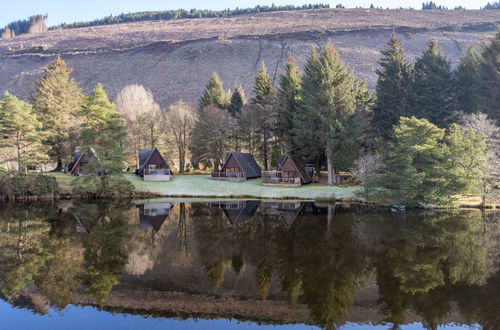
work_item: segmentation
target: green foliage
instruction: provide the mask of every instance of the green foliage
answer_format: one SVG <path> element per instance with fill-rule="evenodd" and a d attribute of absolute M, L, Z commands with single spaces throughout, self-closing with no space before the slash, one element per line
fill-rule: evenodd
<path fill-rule="evenodd" d="M 397 124 L 400 117 L 408 114 L 411 108 L 410 99 L 410 91 L 409 89 L 412 78 L 412 68 L 407 59 L 406 54 L 397 35 L 393 33 L 388 43 L 389 48 L 382 51 L 382 59 L 379 61 L 380 69 L 375 70 L 378 76 L 376 88 L 377 101 L 374 110 L 374 123 L 382 136 L 388 139 L 393 126 Z"/>
<path fill-rule="evenodd" d="M 252 100 L 253 103 L 263 106 L 267 98 L 273 93 L 273 89 L 271 79 L 268 74 L 266 66 L 263 61 L 260 66 L 259 70 L 255 79 L 255 83 L 253 89 L 254 96 Z"/>
<path fill-rule="evenodd" d="M 419 118 L 425 118 L 434 124 L 440 127 L 444 127 L 450 123 L 453 109 L 452 78 L 450 62 L 442 52 L 434 40 L 430 40 L 427 48 L 420 57 L 416 59 L 414 69 L 414 78 L 411 86 L 412 98 L 413 96 L 412 109 L 410 114 Z"/>
<path fill-rule="evenodd" d="M 468 47 L 457 68 L 454 72 L 453 78 L 454 82 L 453 88 L 454 106 L 455 110 L 466 113 L 474 113 L 478 112 L 478 94 L 480 90 L 479 69 L 480 69 L 481 59 L 480 55 L 476 49 L 472 47 Z"/>
<path fill-rule="evenodd" d="M 59 193 L 57 181 L 54 177 L 40 174 L 26 174 L 19 172 L 5 172 L 0 174 L 0 197 L 9 200 L 13 200 L 35 198 L 45 198 L 49 197 L 51 198 L 55 196 Z"/>
<path fill-rule="evenodd" d="M 310 9 L 329 8 L 329 4 L 305 4 L 300 6 L 288 5 L 277 6 L 273 4 L 270 6 L 261 6 L 259 5 L 253 8 L 242 8 L 219 10 L 201 10 L 195 9 L 187 10 L 183 9 L 162 11 L 154 11 L 131 13 L 123 13 L 117 16 L 111 15 L 103 18 L 88 22 L 64 23 L 58 26 L 54 27 L 54 29 L 61 28 L 65 29 L 104 25 L 126 22 L 157 20 L 167 20 L 200 18 L 223 17 L 229 17 L 254 13 L 280 11 L 286 11 Z"/>
<path fill-rule="evenodd" d="M 451 162 L 450 166 L 454 169 L 456 177 L 461 181 L 461 186 L 465 187 L 463 192 L 473 194 L 479 194 L 481 191 L 482 183 L 486 176 L 487 161 L 486 154 L 487 145 L 485 136 L 476 132 L 472 128 L 466 131 L 456 124 L 452 124 L 446 137 L 446 140 L 449 147 L 449 158 Z"/>
<path fill-rule="evenodd" d="M 216 72 L 214 72 L 211 77 L 211 78 L 206 86 L 204 91 L 199 101 L 199 109 L 202 110 L 207 107 L 211 105 L 215 106 L 221 109 L 225 109 L 228 107 L 229 103 L 228 97 L 225 90 L 224 91 L 223 83 Z"/>
<path fill-rule="evenodd" d="M 115 109 L 115 105 L 110 102 L 102 85 L 99 82 L 95 87 L 92 95 L 86 96 L 84 104 L 80 113 L 84 121 L 82 125 L 82 137 L 84 145 L 84 149 L 88 150 L 92 147 L 95 152 L 96 156 L 93 163 L 93 173 L 119 174 L 123 169 L 124 157 L 122 149 L 122 144 L 123 140 L 126 135 L 126 128 L 123 120 Z"/>
<path fill-rule="evenodd" d="M 48 29 L 46 28 L 45 22 L 48 17 L 47 15 L 34 15 L 25 20 L 18 20 L 7 24 L 4 29 L 0 29 L 0 33 L 1 39 L 5 39 L 13 37 L 24 34 L 35 32 L 42 32 Z"/>
<path fill-rule="evenodd" d="M 385 157 L 385 170 L 383 174 L 374 176 L 365 187 L 365 192 L 369 198 L 390 200 L 392 202 L 413 205 L 432 204 L 442 206 L 450 205 L 454 200 L 453 195 L 460 192 L 464 188 L 449 160 L 450 150 L 444 142 L 445 130 L 437 127 L 425 119 L 401 117 L 399 125 L 394 127 L 394 141 L 389 144 L 387 153 Z"/>
<path fill-rule="evenodd" d="M 294 152 L 295 150 L 293 134 L 293 119 L 297 112 L 300 103 L 301 81 L 299 69 L 294 59 L 290 56 L 285 68 L 285 72 L 280 76 L 279 80 L 280 84 L 278 92 L 279 102 L 279 107 L 277 115 L 277 124 L 276 133 L 281 142 L 284 153 Z"/>
<path fill-rule="evenodd" d="M 241 88 L 237 87 L 238 88 L 235 88 L 231 96 L 230 104 L 227 108 L 228 112 L 234 116 L 240 113 L 242 108 L 246 102 L 243 90 Z"/>
<path fill-rule="evenodd" d="M 47 161 L 47 149 L 42 143 L 42 139 L 43 135 L 40 131 L 42 125 L 38 120 L 32 109 L 31 105 L 20 100 L 10 93 L 6 92 L 0 102 L 0 133 L 4 140 L 0 144 L 0 148 L 8 148 L 14 151 L 14 157 L 4 160 L 17 162 L 19 172 L 26 172 L 28 167 L 31 167 Z"/>
<path fill-rule="evenodd" d="M 103 175 L 99 176 L 95 175 L 91 175 L 81 176 L 72 181 L 71 186 L 73 194 L 76 196 L 92 199 L 99 198 L 114 198 L 133 197 L 135 188 L 132 183 L 120 174 L 116 175 Z"/>
<path fill-rule="evenodd" d="M 500 27 L 499 30 L 491 41 L 491 43 L 484 48 L 482 55 L 482 63 L 479 69 L 480 86 L 478 98 L 479 100 L 479 110 L 487 114 L 492 119 L 500 123 L 500 43 Z"/>
<path fill-rule="evenodd" d="M 78 124 L 76 117 L 81 110 L 82 98 L 82 93 L 76 82 L 70 76 L 72 70 L 67 68 L 65 62 L 58 56 L 45 70 L 44 75 L 37 84 L 35 93 L 33 97 L 33 107 L 38 118 L 41 122 L 43 127 L 43 131 L 46 135 L 45 142 L 51 149 L 49 155 L 59 163 L 55 171 L 61 170 L 63 160 L 69 157 L 74 148 L 74 144 L 78 131 Z"/>

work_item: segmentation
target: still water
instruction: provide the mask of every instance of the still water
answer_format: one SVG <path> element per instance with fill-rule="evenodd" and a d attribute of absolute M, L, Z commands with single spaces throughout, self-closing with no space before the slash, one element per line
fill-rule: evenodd
<path fill-rule="evenodd" d="M 463 211 L 414 211 L 395 213 L 359 205 L 317 204 L 306 202 L 246 201 L 187 202 L 162 200 L 144 202 L 83 204 L 72 202 L 44 205 L 0 206 L 0 329 L 318 329 L 500 329 L 500 212 Z"/>

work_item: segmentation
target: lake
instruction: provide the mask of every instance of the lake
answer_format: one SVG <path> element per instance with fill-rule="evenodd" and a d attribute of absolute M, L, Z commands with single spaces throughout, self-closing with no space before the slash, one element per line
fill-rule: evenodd
<path fill-rule="evenodd" d="M 63 201 L 54 204 L 0 205 L 0 329 L 318 329 L 500 329 L 500 211 L 461 210 L 444 211 L 418 210 L 395 212 L 359 204 L 325 204 L 295 201 L 190 201 L 157 199 L 151 201 L 86 203 Z"/>

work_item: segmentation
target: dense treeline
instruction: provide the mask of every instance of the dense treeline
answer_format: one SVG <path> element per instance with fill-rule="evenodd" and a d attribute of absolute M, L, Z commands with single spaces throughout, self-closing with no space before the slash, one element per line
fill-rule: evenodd
<path fill-rule="evenodd" d="M 48 30 L 46 23 L 47 15 L 34 15 L 25 20 L 20 20 L 13 22 L 9 23 L 7 26 L 0 30 L 0 39 L 7 39 L 12 38 L 18 35 L 30 33 L 35 33 L 44 32 Z"/>
<path fill-rule="evenodd" d="M 111 15 L 103 18 L 87 22 L 63 23 L 55 27 L 51 27 L 51 29 L 61 28 L 66 29 L 121 23 L 141 21 L 164 20 L 203 18 L 228 17 L 254 13 L 280 11 L 286 11 L 312 9 L 329 8 L 329 4 L 307 4 L 300 6 L 289 5 L 277 6 L 273 4 L 270 6 L 258 6 L 251 8 L 242 8 L 219 10 L 203 10 L 195 9 L 187 10 L 183 9 L 159 11 L 153 11 L 122 14 L 115 16 Z"/>
<path fill-rule="evenodd" d="M 481 9 L 484 9 L 488 10 L 491 9 L 500 9 L 500 1 L 496 1 L 498 2 L 489 3 L 489 1 L 486 6 Z"/>

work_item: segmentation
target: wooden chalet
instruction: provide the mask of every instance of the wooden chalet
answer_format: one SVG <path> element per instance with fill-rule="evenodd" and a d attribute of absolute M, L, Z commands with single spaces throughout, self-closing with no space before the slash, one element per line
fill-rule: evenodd
<path fill-rule="evenodd" d="M 73 160 L 69 167 L 71 168 L 70 172 L 71 174 L 76 176 L 80 176 L 84 175 L 85 170 L 84 169 L 87 165 L 95 159 L 97 158 L 95 152 L 93 148 L 91 148 L 85 152 L 81 152 L 79 148 L 77 148 L 74 153 L 73 156 Z"/>
<path fill-rule="evenodd" d="M 260 168 L 252 154 L 248 153 L 235 152 L 231 152 L 227 154 L 226 159 L 220 171 L 211 173 L 211 179 L 219 180 L 238 181 L 243 181 L 248 179 L 257 178 L 261 177 L 261 168 Z"/>
<path fill-rule="evenodd" d="M 229 221 L 232 225 L 236 225 L 244 222 L 248 220 L 254 216 L 260 204 L 260 201 L 234 201 L 236 202 L 231 202 L 211 203 L 210 206 L 214 208 L 222 209 L 225 215 Z"/>
<path fill-rule="evenodd" d="M 146 203 L 138 206 L 139 210 L 139 224 L 140 228 L 145 229 L 151 229 L 158 232 L 163 224 L 167 218 L 173 206 L 172 204 L 168 203 Z"/>
<path fill-rule="evenodd" d="M 272 171 L 266 171 L 262 173 L 262 184 L 265 185 L 276 186 L 297 187 L 302 185 L 307 184 L 312 182 L 311 174 L 308 173 L 300 160 L 289 155 L 280 156 L 278 160 L 278 164 L 276 170 Z"/>
<path fill-rule="evenodd" d="M 139 165 L 136 171 L 136 175 L 143 177 L 144 181 L 170 181 L 173 177 L 172 173 L 168 164 L 158 150 L 159 149 L 143 149 L 139 150 Z"/>

